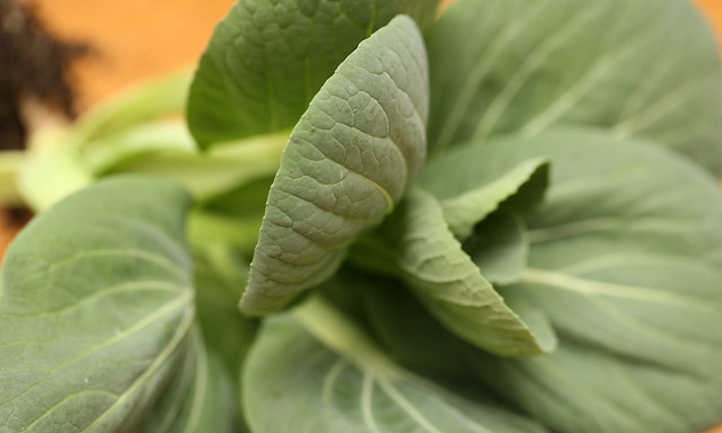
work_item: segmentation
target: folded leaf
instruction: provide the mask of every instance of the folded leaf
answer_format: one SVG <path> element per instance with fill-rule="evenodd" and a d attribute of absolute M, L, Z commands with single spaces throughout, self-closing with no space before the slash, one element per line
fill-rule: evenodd
<path fill-rule="evenodd" d="M 106 433 L 128 430 L 149 407 L 185 357 L 194 315 L 191 262 L 184 243 L 185 217 L 190 201 L 188 195 L 176 183 L 138 178 L 124 178 L 99 183 L 68 198 L 34 219 L 19 235 L 7 251 L 0 277 L 0 431 L 36 433 L 64 431 L 69 432 Z"/>
<path fill-rule="evenodd" d="M 465 239 L 471 234 L 474 225 L 499 208 L 506 201 L 507 206 L 519 211 L 525 211 L 534 207 L 542 200 L 547 184 L 549 165 L 545 158 L 535 158 L 519 161 L 518 154 L 510 153 L 503 145 L 497 146 L 495 141 L 475 152 L 456 152 L 442 155 L 431 160 L 424 168 L 419 177 L 419 184 L 440 199 L 444 212 L 444 216 L 450 228 L 459 239 Z"/>
<path fill-rule="evenodd" d="M 381 256 L 385 262 L 395 267 L 396 274 L 407 282 L 412 291 L 430 312 L 446 327 L 465 340 L 494 353 L 507 356 L 539 354 L 554 349 L 556 342 L 554 334 L 547 324 L 539 322 L 541 329 L 530 329 L 527 323 L 510 309 L 482 273 L 447 227 L 440 205 L 432 195 L 420 189 L 415 189 L 410 192 L 394 214 L 387 220 L 375 236 L 383 240 L 368 254 Z"/>
<path fill-rule="evenodd" d="M 407 433 L 424 432 L 439 433 L 443 432 L 472 433 L 491 431 L 498 433 L 546 432 L 544 428 L 484 399 L 470 400 L 403 370 L 387 359 L 359 329 L 348 323 L 339 313 L 314 305 L 298 319 L 286 316 L 269 319 L 264 326 L 258 342 L 252 350 L 245 372 L 247 382 L 246 395 L 246 412 L 253 431 L 268 433 L 299 431 L 376 433 L 381 432 Z M 320 342 L 316 331 L 321 332 Z"/>
<path fill-rule="evenodd" d="M 431 68 L 432 108 L 429 126 L 429 142 L 432 153 L 475 137 L 481 139 L 494 135 L 514 132 L 529 136 L 558 124 L 598 126 L 609 130 L 618 138 L 633 136 L 648 138 L 685 154 L 718 174 L 722 173 L 722 143 L 718 130 L 722 120 L 722 68 L 716 39 L 692 1 L 602 0 L 591 3 L 574 0 L 459 0 L 447 10 L 426 35 Z"/>
<path fill-rule="evenodd" d="M 215 143 L 288 129 L 294 126 L 314 96 L 340 63 L 354 50 L 361 41 L 386 24 L 397 14 L 408 14 L 423 25 L 429 23 L 435 16 L 438 0 L 396 0 L 379 2 L 374 0 L 326 0 L 308 1 L 286 0 L 239 0 L 231 9 L 228 14 L 218 25 L 201 60 L 192 85 L 188 103 L 188 123 L 195 139 L 205 148 Z"/>
<path fill-rule="evenodd" d="M 424 47 L 419 30 L 409 17 L 399 16 L 362 43 L 340 66 L 315 97 L 295 128 L 282 156 L 281 165 L 270 191 L 259 240 L 255 250 L 247 287 L 241 302 L 242 311 L 252 314 L 264 314 L 281 309 L 301 291 L 330 277 L 344 258 L 346 247 L 360 231 L 376 225 L 393 209 L 407 185 L 422 165 L 425 155 L 425 126 L 428 98 L 427 68 Z"/>

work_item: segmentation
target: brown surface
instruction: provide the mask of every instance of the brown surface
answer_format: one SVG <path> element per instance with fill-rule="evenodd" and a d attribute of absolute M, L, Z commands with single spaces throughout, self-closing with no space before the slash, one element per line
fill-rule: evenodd
<path fill-rule="evenodd" d="M 210 35 L 215 24 L 232 4 L 233 0 L 61 0 L 37 0 L 42 14 L 50 21 L 50 26 L 63 36 L 87 39 L 99 49 L 97 57 L 79 63 L 76 71 L 80 94 L 80 107 L 86 107 L 100 100 L 112 92 L 130 84 L 139 79 L 172 71 L 176 68 L 196 61 Z M 722 0 L 697 0 L 717 25 L 718 34 L 722 40 Z M 7 212 L 0 210 L 0 258 L 8 241 L 17 229 L 17 224 L 9 222 Z M 707 433 L 722 433 L 721 428 Z M 445 5 L 453 0 L 442 0 Z"/>
<path fill-rule="evenodd" d="M 62 36 L 89 40 L 98 50 L 97 55 L 84 61 L 79 62 L 75 71 L 78 81 L 80 93 L 80 107 L 86 107 L 100 100 L 112 92 L 143 78 L 170 72 L 185 65 L 195 63 L 208 40 L 216 23 L 233 4 L 233 0 L 47 0 L 35 0 L 42 15 L 48 20 L 50 27 Z"/>

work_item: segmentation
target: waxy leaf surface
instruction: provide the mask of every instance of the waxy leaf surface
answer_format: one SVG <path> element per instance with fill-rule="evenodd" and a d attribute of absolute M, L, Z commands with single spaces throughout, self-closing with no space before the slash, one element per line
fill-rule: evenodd
<path fill-rule="evenodd" d="M 184 242 L 185 218 L 190 199 L 182 188 L 172 182 L 139 178 L 125 178 L 103 182 L 73 195 L 34 219 L 10 246 L 0 274 L 0 432 L 40 433 L 61 431 L 71 433 L 113 432 L 133 426 L 174 375 L 174 371 L 186 357 L 194 316 L 191 262 Z"/>
<path fill-rule="evenodd" d="M 326 433 L 347 432 L 370 433 L 386 432 L 403 433 L 430 432 L 474 433 L 492 431 L 496 433 L 544 433 L 545 429 L 531 421 L 502 408 L 484 398 L 471 400 L 402 369 L 384 356 L 379 349 L 358 329 L 349 329 L 347 324 L 338 322 L 338 317 L 328 318 L 326 313 L 313 309 L 310 330 L 330 330 L 319 340 L 300 323 L 308 324 L 306 319 L 300 320 L 287 316 L 272 318 L 267 321 L 257 343 L 252 350 L 246 369 L 246 414 L 254 431 L 269 433 L 290 433 L 303 432 Z"/>
<path fill-rule="evenodd" d="M 413 17 L 423 26 L 435 17 L 439 0 L 240 0 L 231 9 L 228 14 L 218 25 L 201 60 L 191 88 L 188 105 L 188 123 L 195 139 L 204 148 L 216 143 L 292 128 L 304 112 L 315 95 L 341 62 L 366 38 L 385 25 L 398 14 L 406 14 Z"/>
<path fill-rule="evenodd" d="M 259 240 L 254 253 L 247 287 L 241 302 L 242 311 L 252 314 L 265 314 L 281 309 L 300 292 L 330 277 L 343 260 L 347 246 L 359 232 L 379 224 L 400 199 L 407 185 L 423 164 L 426 150 L 425 128 L 428 105 L 428 82 L 426 56 L 421 35 L 413 20 L 406 16 L 399 16 L 362 43 L 340 66 L 315 97 L 293 132 L 281 160 L 281 165 L 270 191 Z"/>
<path fill-rule="evenodd" d="M 608 129 L 615 138 L 641 137 L 680 151 L 717 174 L 722 174 L 722 139 L 718 131 L 722 120 L 722 67 L 717 40 L 693 1 L 601 0 L 590 3 L 573 0 L 460 0 L 451 5 L 426 34 L 431 69 L 432 109 L 429 124 L 430 153 L 434 153 L 474 138 L 482 140 L 495 135 L 512 133 L 533 136 L 555 125 L 586 125 Z"/>

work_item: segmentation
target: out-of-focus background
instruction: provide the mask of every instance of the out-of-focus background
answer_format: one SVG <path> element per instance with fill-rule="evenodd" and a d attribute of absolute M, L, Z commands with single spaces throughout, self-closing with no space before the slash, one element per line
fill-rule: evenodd
<path fill-rule="evenodd" d="M 121 1 L 101 0 L 35 0 L 40 17 L 45 20 L 50 30 L 65 39 L 88 41 L 94 48 L 94 52 L 75 63 L 73 74 L 77 80 L 78 104 L 80 109 L 86 108 L 111 93 L 140 79 L 172 71 L 180 67 L 193 63 L 198 59 L 218 20 L 224 16 L 235 0 L 125 0 Z"/>

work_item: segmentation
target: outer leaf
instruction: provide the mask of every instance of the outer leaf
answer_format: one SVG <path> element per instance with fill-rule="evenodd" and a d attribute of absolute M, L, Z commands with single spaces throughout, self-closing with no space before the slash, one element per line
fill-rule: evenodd
<path fill-rule="evenodd" d="M 722 233 L 722 199 L 715 181 L 695 166 L 645 144 L 631 141 L 616 144 L 602 135 L 577 132 L 557 132 L 528 140 L 508 141 L 507 146 L 527 147 L 529 155 L 542 154 L 550 156 L 555 167 L 548 202 L 529 219 L 531 248 L 529 265 L 522 282 L 501 291 L 508 298 L 521 298 L 547 313 L 562 338 L 558 352 L 532 360 L 510 361 L 487 359 L 479 364 L 478 372 L 497 390 L 561 433 L 619 433 L 649 431 L 664 433 L 696 433 L 722 421 L 722 381 L 718 372 L 722 361 Z"/>
<path fill-rule="evenodd" d="M 511 154 L 502 147 L 498 148 L 489 146 L 484 154 L 474 159 L 464 159 L 465 155 L 452 153 L 432 160 L 422 171 L 419 183 L 441 200 L 445 218 L 454 234 L 461 239 L 465 239 L 471 235 L 474 225 L 499 208 L 504 201 L 509 201 L 509 206 L 526 210 L 532 208 L 542 200 L 547 184 L 549 165 L 545 158 L 534 158 L 519 162 L 517 154 Z"/>
<path fill-rule="evenodd" d="M 251 355 L 245 372 L 248 385 L 246 395 L 246 413 L 254 431 L 269 433 L 312 431 L 316 433 L 347 432 L 370 433 L 387 432 L 402 433 L 423 432 L 438 433 L 444 432 L 467 433 L 493 431 L 498 433 L 545 432 L 542 427 L 486 401 L 471 401 L 401 369 L 391 362 L 357 329 L 349 327 L 342 316 L 315 308 L 302 316 L 302 321 L 312 332 L 321 331 L 323 345 L 291 317 L 276 317 L 268 320 Z"/>
<path fill-rule="evenodd" d="M 432 113 L 429 126 L 429 141 L 433 152 L 474 137 L 481 139 L 495 134 L 516 132 L 532 136 L 556 124 L 590 125 L 609 129 L 618 137 L 636 136 L 653 139 L 660 144 L 679 150 L 718 174 L 722 172 L 722 144 L 718 130 L 722 120 L 722 71 L 715 37 L 691 1 L 601 0 L 592 4 L 575 0 L 459 0 L 448 9 L 427 35 L 432 81 Z"/>
<path fill-rule="evenodd" d="M 375 255 L 395 268 L 395 273 L 405 280 L 421 302 L 442 324 L 465 340 L 494 353 L 507 356 L 537 354 L 552 350 L 556 343 L 552 330 L 543 322 L 540 329 L 530 329 L 524 321 L 508 307 L 479 269 L 465 252 L 446 226 L 441 208 L 434 197 L 419 188 L 410 192 L 394 214 L 382 226 L 378 235 L 385 240 L 371 250 L 371 255 Z"/>
<path fill-rule="evenodd" d="M 0 432 L 113 432 L 131 427 L 172 375 L 185 350 L 193 321 L 193 300 L 191 266 L 184 244 L 185 216 L 189 202 L 187 194 L 173 182 L 137 178 L 124 178 L 100 183 L 70 197 L 33 220 L 20 234 L 7 251 L 0 277 Z"/>
<path fill-rule="evenodd" d="M 388 1 L 364 0 L 239 0 L 218 25 L 202 58 L 191 89 L 188 105 L 188 123 L 195 138 L 204 148 L 215 143 L 292 128 L 309 105 L 310 101 L 340 63 L 354 50 L 361 41 L 386 24 L 397 14 L 409 14 L 423 24 L 428 23 L 435 16 L 438 0 L 392 0 Z"/>
<path fill-rule="evenodd" d="M 160 400 L 133 432 L 139 433 L 231 433 L 236 431 L 237 415 L 238 410 L 231 380 L 221 360 L 203 347 L 201 337 L 196 333 L 192 346 L 182 367 L 176 374 L 169 388 L 164 391 Z"/>
<path fill-rule="evenodd" d="M 463 247 L 488 280 L 494 283 L 509 284 L 520 280 L 526 267 L 529 248 L 525 225 L 521 218 L 507 213 L 494 213 L 477 226 L 473 235 L 464 243 Z"/>
<path fill-rule="evenodd" d="M 242 316 L 235 306 L 241 294 L 241 289 L 245 283 L 247 272 L 247 265 L 225 244 L 207 244 L 196 248 L 194 256 L 196 297 L 198 316 L 207 346 L 220 355 L 225 362 L 227 370 L 236 375 L 256 334 L 257 323 Z"/>
<path fill-rule="evenodd" d="M 346 245 L 361 231 L 378 224 L 400 198 L 407 184 L 422 165 L 425 155 L 425 127 L 428 91 L 425 52 L 420 33 L 412 20 L 400 15 L 360 45 L 341 65 L 316 96 L 294 130 L 282 157 L 281 166 L 272 185 L 258 244 L 255 249 L 248 285 L 240 306 L 246 313 L 263 314 L 280 309 L 301 291 L 326 279 L 335 271 L 345 254 Z"/>

